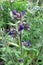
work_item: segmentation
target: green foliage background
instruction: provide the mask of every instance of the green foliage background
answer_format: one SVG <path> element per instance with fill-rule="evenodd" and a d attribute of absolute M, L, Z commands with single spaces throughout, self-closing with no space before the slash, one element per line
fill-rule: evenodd
<path fill-rule="evenodd" d="M 43 65 L 43 0 L 42 1 L 40 0 L 34 0 L 36 1 L 32 0 L 33 1 L 28 0 L 30 1 L 28 3 L 26 0 L 22 1 L 24 0 L 20 1 L 21 0 L 16 0 L 12 3 L 8 3 L 10 2 L 8 1 L 7 0 L 2 3 L 2 1 L 0 0 L 0 4 L 3 8 L 5 10 L 0 10 L 0 15 L 1 13 L 0 20 L 0 45 L 4 46 L 4 47 L 0 49 L 0 52 L 2 52 L 2 56 L 0 53 L 0 58 L 1 58 L 5 61 L 5 65 L 16 65 L 14 64 L 19 65 L 32 65 L 32 63 L 35 65 L 41 65 L 39 64 Z M 23 46 L 22 50 L 23 48 L 23 52 L 22 56 L 24 60 L 24 62 L 23 63 L 19 63 L 18 60 L 19 59 L 21 58 L 20 53 L 19 38 L 19 36 L 17 36 L 17 38 L 12 39 L 12 37 L 8 35 L 8 32 L 7 34 L 1 30 L 3 29 L 1 28 L 6 28 L 7 23 L 11 23 L 10 26 L 13 24 L 13 25 L 17 23 L 14 23 L 19 21 L 17 20 L 12 20 L 10 16 L 10 10 L 11 12 L 14 8 L 17 12 L 21 12 L 25 10 L 26 12 L 25 17 L 24 15 L 23 22 L 29 23 L 27 24 L 30 26 L 30 30 L 29 31 L 23 30 L 22 35 L 22 40 L 27 42 L 29 39 L 31 42 L 31 43 L 29 47 L 27 48 Z M 9 46 L 10 44 L 14 45 L 14 48 L 10 48 Z M 34 37 L 39 37 L 39 39 L 34 39 Z M 41 60 L 41 62 L 38 62 L 38 60 Z M 5 36 L 3 35 L 6 34 Z M 35 60 L 36 58 L 36 62 Z"/>

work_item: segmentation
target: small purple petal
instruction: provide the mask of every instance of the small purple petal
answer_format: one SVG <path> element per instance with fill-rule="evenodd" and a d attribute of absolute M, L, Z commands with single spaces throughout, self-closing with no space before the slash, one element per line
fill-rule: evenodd
<path fill-rule="evenodd" d="M 26 12 L 24 11 L 22 11 L 22 15 L 25 15 Z"/>
<path fill-rule="evenodd" d="M 11 31 L 10 30 L 9 35 L 12 35 L 14 33 Z"/>
<path fill-rule="evenodd" d="M 13 30 L 9 32 L 9 35 L 13 35 L 14 34 L 14 30 Z"/>
<path fill-rule="evenodd" d="M 30 44 L 30 41 L 27 42 L 29 47 Z"/>
<path fill-rule="evenodd" d="M 19 25 L 18 31 L 19 30 L 20 31 L 24 29 L 24 26 L 23 25 Z"/>
<path fill-rule="evenodd" d="M 24 26 L 25 31 L 26 30 L 30 30 L 30 29 L 29 25 L 25 23 Z"/>
<path fill-rule="evenodd" d="M 12 12 L 15 16 L 17 12 L 16 11 L 16 10 L 13 10 Z"/>
<path fill-rule="evenodd" d="M 23 62 L 23 59 L 19 59 L 19 62 Z"/>

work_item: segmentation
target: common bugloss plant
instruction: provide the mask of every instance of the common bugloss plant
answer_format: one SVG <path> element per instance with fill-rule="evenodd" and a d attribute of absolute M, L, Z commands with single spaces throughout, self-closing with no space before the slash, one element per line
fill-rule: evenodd
<path fill-rule="evenodd" d="M 1 11 L 0 15 L 1 14 L 0 18 L 0 22 L 1 26 L 0 24 L 0 30 L 2 30 L 1 33 L 2 31 L 6 34 L 4 36 L 2 32 L 0 38 L 0 40 L 1 38 L 3 42 L 4 42 L 2 50 L 3 56 L 1 58 L 5 60 L 5 65 L 16 65 L 14 64 L 19 65 L 19 64 L 22 65 L 33 65 L 31 64 L 36 65 L 37 65 L 39 56 L 41 55 L 43 58 L 43 55 L 39 53 L 42 53 L 43 46 L 42 42 L 43 44 L 43 18 L 42 14 L 43 10 L 39 8 L 41 7 L 37 6 L 38 4 L 34 6 L 31 2 L 31 4 L 28 9 L 28 4 L 30 4 L 30 0 L 27 4 L 27 1 L 25 0 L 13 0 L 15 1 L 12 0 L 10 1 L 5 1 L 2 3 L 2 7 L 0 13 Z M 1 41 L 0 43 L 1 45 Z"/>

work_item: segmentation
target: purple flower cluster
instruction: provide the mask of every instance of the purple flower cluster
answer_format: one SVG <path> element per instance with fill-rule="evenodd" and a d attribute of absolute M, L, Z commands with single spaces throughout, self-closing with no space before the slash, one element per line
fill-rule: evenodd
<path fill-rule="evenodd" d="M 9 35 L 12 35 L 13 33 L 13 31 L 11 31 L 10 30 Z"/>
<path fill-rule="evenodd" d="M 30 41 L 27 42 L 28 46 L 30 46 Z"/>
<path fill-rule="evenodd" d="M 16 13 L 16 10 L 14 10 L 12 11 L 13 15 L 16 15 L 17 11 Z"/>
<path fill-rule="evenodd" d="M 24 45 L 26 47 L 30 46 L 30 40 L 26 41 L 28 42 L 22 41 L 22 45 Z"/>
<path fill-rule="evenodd" d="M 28 30 L 29 31 L 30 30 L 30 26 L 28 25 L 29 24 L 24 22 L 23 24 L 24 26 L 24 30 Z"/>
<path fill-rule="evenodd" d="M 16 37 L 17 36 L 17 32 L 15 28 L 14 30 L 10 30 L 9 35 L 13 37 Z"/>
<path fill-rule="evenodd" d="M 22 15 L 25 15 L 26 12 L 24 11 L 22 11 Z"/>
<path fill-rule="evenodd" d="M 20 16 L 20 13 L 16 12 L 16 10 L 14 10 L 12 11 L 13 15 L 18 15 L 19 14 Z M 26 12 L 24 11 L 20 12 L 23 14 L 21 15 L 25 15 Z"/>
<path fill-rule="evenodd" d="M 20 31 L 24 29 L 24 30 L 28 30 L 29 31 L 30 30 L 30 26 L 27 24 L 22 22 L 19 26 L 18 30 Z"/>
<path fill-rule="evenodd" d="M 23 62 L 23 59 L 19 59 L 19 62 Z"/>
<path fill-rule="evenodd" d="M 19 25 L 18 30 L 21 31 L 25 28 L 24 27 L 23 25 Z"/>

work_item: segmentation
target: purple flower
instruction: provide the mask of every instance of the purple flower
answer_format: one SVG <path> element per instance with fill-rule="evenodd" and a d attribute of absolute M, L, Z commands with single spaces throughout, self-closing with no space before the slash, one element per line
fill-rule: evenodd
<path fill-rule="evenodd" d="M 24 26 L 23 25 L 19 25 L 18 31 L 19 30 L 20 31 L 24 29 Z"/>
<path fill-rule="evenodd" d="M 16 10 L 13 10 L 12 12 L 15 16 L 17 12 L 16 11 Z"/>
<path fill-rule="evenodd" d="M 26 41 L 22 41 L 22 45 L 24 45 L 26 47 L 30 46 L 30 41 L 24 42 Z"/>
<path fill-rule="evenodd" d="M 13 38 L 17 36 L 17 32 L 16 29 L 11 31 L 10 30 L 9 35 L 13 37 Z"/>
<path fill-rule="evenodd" d="M 14 33 L 11 31 L 10 30 L 9 35 L 12 35 Z"/>
<path fill-rule="evenodd" d="M 9 35 L 13 35 L 14 34 L 14 30 L 13 30 L 9 32 Z"/>
<path fill-rule="evenodd" d="M 30 26 L 26 23 L 22 24 L 24 25 L 24 30 L 30 30 Z"/>
<path fill-rule="evenodd" d="M 22 15 L 25 15 L 26 12 L 24 11 L 22 11 Z"/>
<path fill-rule="evenodd" d="M 19 59 L 19 62 L 23 62 L 23 59 Z"/>
<path fill-rule="evenodd" d="M 27 42 L 28 46 L 30 45 L 30 41 Z"/>

